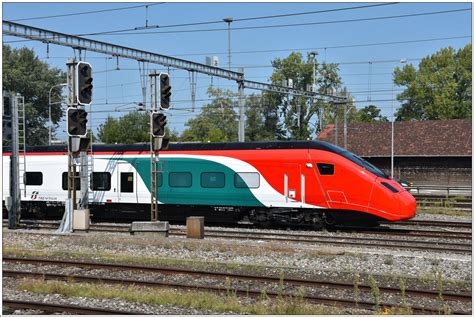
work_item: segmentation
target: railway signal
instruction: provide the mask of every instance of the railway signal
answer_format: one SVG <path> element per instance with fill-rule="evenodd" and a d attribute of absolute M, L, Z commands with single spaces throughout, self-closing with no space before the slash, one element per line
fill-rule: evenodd
<path fill-rule="evenodd" d="M 164 73 L 160 73 L 160 95 L 161 99 L 160 106 L 161 109 L 169 109 L 170 105 L 171 89 L 170 82 L 168 74 Z"/>
<path fill-rule="evenodd" d="M 84 109 L 80 109 L 71 107 L 67 111 L 67 118 L 68 136 L 78 136 L 85 137 L 87 133 L 87 113 Z"/>
<path fill-rule="evenodd" d="M 165 127 L 167 123 L 165 114 L 160 113 L 156 112 L 152 112 L 151 115 L 152 136 L 155 137 L 164 137 L 165 133 Z"/>
<path fill-rule="evenodd" d="M 76 80 L 77 86 L 76 84 L 77 89 L 76 93 L 77 97 L 77 102 L 82 105 L 90 105 L 92 101 L 92 89 L 93 87 L 92 83 L 93 79 L 92 76 L 92 69 L 90 64 L 85 62 L 78 62 L 76 70 Z"/>

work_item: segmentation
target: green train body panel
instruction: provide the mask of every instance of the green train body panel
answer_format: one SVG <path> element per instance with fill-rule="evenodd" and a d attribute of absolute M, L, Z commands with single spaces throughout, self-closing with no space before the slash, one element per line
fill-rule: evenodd
<path fill-rule="evenodd" d="M 257 207 L 264 206 L 252 193 L 249 188 L 236 188 L 234 184 L 235 172 L 227 166 L 211 161 L 192 158 L 160 158 L 159 165 L 159 170 L 163 171 L 161 180 L 158 189 L 158 199 L 161 203 L 168 204 L 191 205 L 232 206 L 253 206 Z M 151 190 L 151 167 L 149 158 L 120 158 L 118 160 L 127 162 L 134 166 L 149 191 Z M 225 174 L 225 183 L 223 188 L 205 188 L 201 186 L 201 172 L 220 172 Z M 190 187 L 169 187 L 169 174 L 174 172 L 188 172 L 192 174 L 192 183 Z"/>

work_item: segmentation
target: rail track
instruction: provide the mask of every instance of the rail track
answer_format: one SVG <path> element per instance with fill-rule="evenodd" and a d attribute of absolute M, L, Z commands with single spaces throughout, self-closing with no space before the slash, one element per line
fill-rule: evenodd
<path fill-rule="evenodd" d="M 472 212 L 472 197 L 466 197 L 462 198 L 458 197 L 450 197 L 431 195 L 415 195 L 417 202 L 417 206 L 421 208 L 431 208 L 433 207 L 454 209 L 460 211 L 464 211 L 467 213 Z"/>
<path fill-rule="evenodd" d="M 103 315 L 143 315 L 139 312 L 125 311 L 108 309 L 96 307 L 81 306 L 69 304 L 60 304 L 48 303 L 37 301 L 23 301 L 15 300 L 3 299 L 3 307 L 7 307 L 15 309 L 24 309 L 39 310 L 44 312 L 53 313 L 61 313 L 65 312 L 73 314 Z"/>
<path fill-rule="evenodd" d="M 306 234 L 283 231 L 279 232 L 251 231 L 245 231 L 225 229 L 226 230 L 208 228 L 206 231 L 206 237 L 230 239 L 239 239 L 290 242 L 318 244 L 325 244 L 343 246 L 398 249 L 461 253 L 472 253 L 472 248 L 471 241 L 472 234 L 468 232 L 447 233 L 437 232 L 434 234 L 428 231 L 414 233 L 413 237 L 426 235 L 440 239 L 440 241 L 431 241 L 415 240 L 397 239 L 393 237 L 368 237 L 330 236 L 316 233 Z M 129 225 L 123 224 L 92 224 L 89 231 L 110 232 L 129 232 Z M 40 222 L 25 222 L 25 224 L 31 228 L 56 229 L 59 222 L 52 222 L 42 221 Z M 171 228 L 170 235 L 181 236 L 187 235 L 185 229 Z M 460 238 L 466 240 L 466 243 L 458 242 L 448 242 L 442 240 L 446 239 L 456 239 Z M 386 231 L 382 235 L 390 235 L 390 231 Z"/>
<path fill-rule="evenodd" d="M 182 274 L 202 277 L 202 276 L 220 279 L 230 278 L 236 280 L 258 281 L 278 285 L 283 282 L 288 285 L 297 286 L 322 287 L 353 290 L 353 283 L 345 283 L 322 280 L 315 280 L 292 278 L 281 279 L 281 277 L 218 272 L 199 270 L 190 270 L 178 268 L 157 267 L 110 263 L 105 263 L 78 261 L 30 258 L 3 257 L 3 262 L 25 263 L 39 265 L 46 265 L 69 266 L 93 269 L 122 270 L 159 273 L 168 275 Z M 146 281 L 133 279 L 113 278 L 74 274 L 75 275 L 11 270 L 3 270 L 3 277 L 26 278 L 39 278 L 47 280 L 60 280 L 93 283 L 100 283 L 143 286 L 150 287 L 166 287 L 190 290 L 190 289 L 222 293 L 231 291 L 237 295 L 257 297 L 261 296 L 261 291 L 248 289 L 223 287 L 214 285 L 203 285 L 187 284 L 164 281 Z M 361 308 L 374 310 L 374 303 L 369 301 L 356 301 L 352 299 L 310 295 L 303 295 L 304 301 L 320 304 L 327 304 L 348 307 L 353 307 L 357 304 Z M 437 291 L 417 289 L 407 289 L 405 295 L 435 298 L 440 295 Z M 472 300 L 471 294 L 446 292 L 442 294 L 445 300 L 468 302 Z M 438 313 L 438 309 L 415 306 L 410 306 L 414 313 L 423 313 L 434 314 Z M 290 292 L 280 293 L 282 292 L 266 291 L 267 297 L 285 297 L 296 296 Z M 379 290 L 383 293 L 397 294 L 401 291 L 392 287 L 380 286 Z M 359 289 L 363 292 L 370 292 L 372 287 L 359 283 Z M 398 306 L 388 303 L 381 303 L 381 307 L 396 307 Z M 455 313 L 464 314 L 469 312 L 453 312 Z"/>
<path fill-rule="evenodd" d="M 472 233 L 467 231 L 456 231 L 434 230 L 426 230 L 417 228 L 408 230 L 404 229 L 393 228 L 386 226 L 381 226 L 368 229 L 357 227 L 341 227 L 329 229 L 330 232 L 358 233 L 370 235 L 382 235 L 399 236 L 408 237 L 406 236 L 421 237 L 448 239 L 459 239 L 472 240 Z M 130 225 L 128 224 L 118 224 L 96 223 L 91 225 L 91 230 L 96 231 L 112 232 L 117 231 L 124 232 L 128 232 Z M 298 231 L 294 231 L 280 230 L 280 234 L 286 235 L 285 234 L 303 237 L 317 237 L 323 235 L 318 235 L 318 233 L 313 231 L 303 231 L 307 234 L 298 234 Z M 206 232 L 221 232 L 221 229 L 213 229 L 213 227 L 206 227 Z M 180 230 L 177 228 L 172 228 L 172 230 Z M 226 230 L 226 232 L 231 232 L 233 231 Z M 312 235 L 307 233 L 312 232 Z"/>
<path fill-rule="evenodd" d="M 231 231 L 218 231 L 206 230 L 206 237 L 255 240 L 274 241 L 288 242 L 309 243 L 313 244 L 316 243 L 333 245 L 378 248 L 403 249 L 429 251 L 464 253 L 472 253 L 472 248 L 471 243 L 465 243 L 422 241 L 399 240 L 390 238 L 378 238 L 372 237 L 368 238 L 354 237 L 339 237 L 316 235 L 308 235 L 281 233 L 253 232 Z M 186 231 L 178 229 L 171 229 L 169 233 L 173 235 L 186 236 Z"/>
<path fill-rule="evenodd" d="M 428 227 L 432 227 L 455 228 L 472 228 L 472 223 L 470 222 L 452 221 L 445 221 L 425 220 L 410 220 L 406 221 L 402 221 L 394 223 L 386 222 L 380 222 L 383 224 L 391 224 L 399 226 L 407 226 L 411 227 L 413 226 Z"/>

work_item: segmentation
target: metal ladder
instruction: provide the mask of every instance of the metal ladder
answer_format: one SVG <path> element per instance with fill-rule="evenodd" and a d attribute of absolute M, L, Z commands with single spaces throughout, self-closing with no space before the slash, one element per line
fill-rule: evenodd
<path fill-rule="evenodd" d="M 20 193 L 23 189 L 23 197 L 26 197 L 26 184 L 25 180 L 26 176 L 26 129 L 25 110 L 24 97 L 18 94 L 14 97 L 17 105 L 18 117 L 18 140 L 19 150 L 18 169 Z"/>
<path fill-rule="evenodd" d="M 151 187 L 150 191 L 151 195 L 151 221 L 157 221 L 158 219 L 158 174 L 159 172 L 158 167 L 159 157 L 158 152 L 157 152 L 153 150 L 153 146 L 151 145 L 150 153 L 151 157 L 150 156 L 151 172 Z"/>
<path fill-rule="evenodd" d="M 88 191 L 88 204 L 89 206 L 94 203 L 93 179 L 94 165 L 93 146 L 93 142 L 92 131 L 93 130 L 89 129 L 90 137 L 91 138 L 90 143 L 90 150 L 88 154 L 87 155 L 87 171 L 89 188 Z"/>

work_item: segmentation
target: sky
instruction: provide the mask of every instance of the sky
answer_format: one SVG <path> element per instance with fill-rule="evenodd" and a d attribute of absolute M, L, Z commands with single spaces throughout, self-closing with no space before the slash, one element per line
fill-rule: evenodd
<path fill-rule="evenodd" d="M 421 59 L 444 47 L 462 48 L 471 41 L 471 3 L 393 3 L 381 6 L 303 15 L 231 22 L 232 68 L 244 67 L 245 79 L 267 82 L 272 72 L 271 61 L 277 58 L 285 58 L 294 50 L 306 55 L 311 51 L 318 51 L 318 62 L 338 63 L 343 84 L 356 99 L 356 107 L 361 108 L 369 104 L 376 104 L 388 118 L 392 118 L 392 107 L 398 108 L 399 103 L 392 100 L 403 88 L 391 85 L 393 69 L 403 65 L 401 61 L 417 66 Z M 206 56 L 218 56 L 221 68 L 228 68 L 228 37 L 227 24 L 221 20 L 230 17 L 234 19 L 296 13 L 370 5 L 378 3 L 320 3 L 316 2 L 294 3 L 184 3 L 172 2 L 121 10 L 48 18 L 43 17 L 152 4 L 139 2 L 71 3 L 3 3 L 3 19 L 67 34 L 83 34 L 158 25 L 162 28 L 134 31 L 141 34 L 83 36 L 97 40 L 204 63 Z M 93 102 L 90 109 L 89 119 L 94 130 L 109 116 L 118 117 L 136 109 L 135 104 L 143 100 L 138 62 L 134 60 L 118 59 L 92 52 L 83 52 L 80 58 L 92 64 L 94 81 Z M 180 133 L 185 127 L 186 121 L 196 116 L 203 104 L 209 103 L 207 92 L 208 86 L 237 90 L 236 82 L 201 74 L 197 75 L 196 110 L 191 112 L 191 86 L 188 72 L 149 64 L 149 70 L 169 71 L 172 88 L 172 110 L 168 111 L 168 126 Z M 26 47 L 34 49 L 41 60 L 65 71 L 67 59 L 80 56 L 71 48 L 41 43 L 3 35 L 3 42 L 16 48 Z M 461 9 L 470 9 L 465 11 L 397 18 L 374 19 L 362 21 L 342 22 L 347 20 L 416 14 Z M 211 24 L 163 28 L 171 25 L 215 21 Z M 66 139 L 64 120 L 57 131 L 56 138 Z M 386 43 L 388 42 L 406 42 L 394 44 L 352 46 L 362 44 Z M 286 25 L 282 27 L 238 29 L 248 27 Z M 298 23 L 320 23 L 311 25 L 287 26 Z M 246 89 L 245 94 L 260 92 Z"/>

